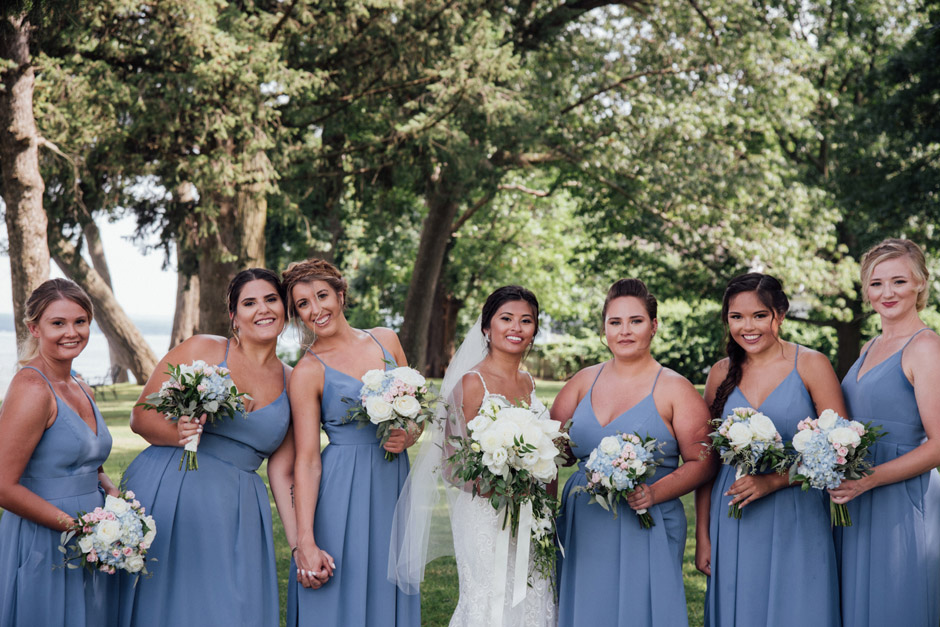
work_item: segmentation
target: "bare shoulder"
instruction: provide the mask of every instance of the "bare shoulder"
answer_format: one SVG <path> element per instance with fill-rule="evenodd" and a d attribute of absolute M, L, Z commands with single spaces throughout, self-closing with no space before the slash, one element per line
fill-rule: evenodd
<path fill-rule="evenodd" d="M 479 374 L 474 371 L 468 371 L 461 377 L 461 386 L 464 397 L 482 397 L 484 393 L 484 387 L 483 382 Z"/>
<path fill-rule="evenodd" d="M 21 415 L 32 413 L 28 410 L 45 410 L 49 417 L 56 412 L 56 405 L 55 396 L 49 385 L 37 369 L 23 367 L 15 374 L 10 384 L 0 409 L 0 413 L 7 413 L 2 410 L 7 410 L 13 414 Z"/>
<path fill-rule="evenodd" d="M 940 336 L 929 328 L 928 330 L 921 332 L 915 337 L 904 351 L 902 357 L 904 361 L 916 366 L 932 366 L 937 362 L 937 358 L 940 353 Z"/>
<path fill-rule="evenodd" d="M 814 373 L 827 372 L 833 369 L 831 363 L 826 355 L 814 349 L 800 346 L 797 358 L 797 366 L 798 372 L 802 375 L 812 376 Z"/>
<path fill-rule="evenodd" d="M 322 381 L 325 371 L 324 365 L 316 357 L 305 351 L 296 365 L 289 372 L 289 380 L 290 384 L 308 384 L 318 381 Z"/>
<path fill-rule="evenodd" d="M 678 394 L 685 394 L 692 393 L 699 395 L 693 384 L 686 378 L 680 374 L 669 368 L 663 368 L 657 387 L 662 386 L 664 390 L 671 395 Z"/>
<path fill-rule="evenodd" d="M 221 362 L 224 358 L 228 339 L 222 336 L 201 334 L 192 336 L 169 351 L 164 359 L 169 363 L 189 363 L 197 359 L 201 359 L 209 363 Z"/>
<path fill-rule="evenodd" d="M 395 352 L 395 349 L 401 349 L 401 344 L 397 333 L 392 329 L 384 327 L 376 327 L 368 331 L 390 352 Z"/>
<path fill-rule="evenodd" d="M 730 366 L 730 359 L 726 357 L 715 363 L 709 370 L 708 379 L 710 382 L 714 377 L 719 382 L 727 376 Z"/>

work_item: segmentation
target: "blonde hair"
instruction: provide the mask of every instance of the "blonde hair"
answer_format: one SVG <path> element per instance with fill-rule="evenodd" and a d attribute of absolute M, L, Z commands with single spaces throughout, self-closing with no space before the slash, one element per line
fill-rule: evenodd
<path fill-rule="evenodd" d="M 339 271 L 334 265 L 322 259 L 315 258 L 291 263 L 282 274 L 283 285 L 287 296 L 289 318 L 296 319 L 297 313 L 292 292 L 293 287 L 301 283 L 309 283 L 317 280 L 327 282 L 342 298 L 343 309 L 345 309 L 348 284 Z"/>
<path fill-rule="evenodd" d="M 61 278 L 57 278 L 46 281 L 33 290 L 26 302 L 23 324 L 32 325 L 38 324 L 44 312 L 53 302 L 63 299 L 72 301 L 84 309 L 88 316 L 90 324 L 93 318 L 93 304 L 84 290 L 72 281 Z M 38 355 L 38 339 L 29 333 L 19 352 L 18 362 L 21 367 Z"/>
<path fill-rule="evenodd" d="M 861 276 L 862 294 L 864 302 L 869 302 L 868 293 L 868 287 L 874 268 L 883 261 L 903 257 L 908 257 L 912 274 L 923 285 L 917 295 L 916 306 L 917 311 L 923 310 L 928 299 L 929 275 L 923 250 L 915 243 L 907 239 L 895 238 L 889 238 L 872 247 L 863 255 L 861 263 Z"/>

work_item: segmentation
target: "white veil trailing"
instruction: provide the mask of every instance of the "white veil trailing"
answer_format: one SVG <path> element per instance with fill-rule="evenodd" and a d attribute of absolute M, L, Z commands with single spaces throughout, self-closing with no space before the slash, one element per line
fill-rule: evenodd
<path fill-rule="evenodd" d="M 424 431 L 422 444 L 397 502 L 392 524 L 388 570 L 388 579 L 409 594 L 418 593 L 420 584 L 424 578 L 426 564 L 437 557 L 454 554 L 448 504 L 442 497 L 448 489 L 456 489 L 444 480 L 442 472 L 447 435 L 465 431 L 460 410 L 462 398 L 461 380 L 466 373 L 486 357 L 487 352 L 479 316 L 448 366 L 441 387 L 441 397 L 444 402 L 438 411 L 438 419 Z"/>

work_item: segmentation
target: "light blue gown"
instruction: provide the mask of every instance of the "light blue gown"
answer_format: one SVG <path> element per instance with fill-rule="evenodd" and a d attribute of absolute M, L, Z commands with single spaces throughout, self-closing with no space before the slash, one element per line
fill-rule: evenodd
<path fill-rule="evenodd" d="M 65 557 L 59 550 L 60 532 L 22 518 L 6 511 L 0 519 L 0 624 L 4 627 L 101 627 L 115 624 L 118 601 L 116 575 L 62 567 Z M 112 438 L 99 411 L 89 397 L 95 415 L 96 434 L 54 390 L 58 414 L 52 425 L 44 431 L 20 479 L 20 484 L 74 517 L 80 511 L 86 512 L 104 504 L 104 493 L 99 489 L 98 470 L 110 453 Z"/>
<path fill-rule="evenodd" d="M 882 625 L 901 625 L 913 627 L 936 627 L 940 622 L 940 477 L 935 469 L 907 480 L 878 487 L 864 493 L 847 504 L 853 526 L 836 529 L 835 535 L 840 564 L 843 624 L 847 627 L 878 627 Z M 926 439 L 912 386 L 903 372 L 900 361 L 907 344 L 899 351 L 864 374 L 859 381 L 858 375 L 868 351 L 851 368 L 841 384 L 851 419 L 883 425 L 886 434 L 872 447 L 874 465 L 882 464 L 913 450 Z"/>
<path fill-rule="evenodd" d="M 359 399 L 362 386 L 361 380 L 332 368 L 311 352 L 324 366 L 324 386 L 321 404 L 321 422 L 330 442 L 321 453 L 322 470 L 314 523 L 314 535 L 318 546 L 334 558 L 336 566 L 333 577 L 319 589 L 304 589 L 296 580 L 296 565 L 292 559 L 288 587 L 287 626 L 340 625 L 344 627 L 367 627 L 378 626 L 417 627 L 420 623 L 420 595 L 407 595 L 387 579 L 392 517 L 399 494 L 409 470 L 408 454 L 402 452 L 392 462 L 386 461 L 373 424 L 361 427 L 359 422 L 346 422 L 350 404 L 343 399 Z M 382 347 L 385 359 L 394 363 L 394 357 Z"/>
<path fill-rule="evenodd" d="M 728 507 L 732 497 L 723 495 L 735 481 L 735 468 L 723 464 L 713 486 L 710 509 L 711 575 L 708 581 L 705 606 L 705 625 L 711 627 L 754 626 L 779 627 L 836 627 L 840 625 L 836 561 L 829 514 L 829 498 L 826 492 L 814 489 L 805 492 L 795 486 L 783 488 L 742 508 L 742 519 L 728 518 Z M 791 441 L 800 420 L 817 416 L 813 401 L 797 370 L 795 357 L 793 369 L 756 410 L 771 418 L 785 443 Z M 752 407 L 737 386 L 726 400 L 723 416 L 740 407 Z"/>
<path fill-rule="evenodd" d="M 558 520 L 558 532 L 565 553 L 558 566 L 559 627 L 608 626 L 637 626 L 678 627 L 687 625 L 687 612 L 681 566 L 686 538 L 686 519 L 681 501 L 675 499 L 655 505 L 648 510 L 656 525 L 649 529 L 643 529 L 633 510 L 624 502 L 618 503 L 618 518 L 597 504 L 589 504 L 590 495 L 583 493 L 570 494 L 573 487 L 586 485 L 585 466 L 588 457 L 604 437 L 621 432 L 654 437 L 664 445 L 659 455 L 662 461 L 650 483 L 655 482 L 678 467 L 678 444 L 664 423 L 654 403 L 652 390 L 645 398 L 604 427 L 599 425 L 592 406 L 593 383 L 590 392 L 581 400 L 574 413 L 570 434 L 573 452 L 579 459 L 578 468 L 565 484 L 561 514 Z"/>
<path fill-rule="evenodd" d="M 258 627 L 277 626 L 279 619 L 279 600 L 271 514 L 267 489 L 256 469 L 279 447 L 290 425 L 290 408 L 285 388 L 275 401 L 255 411 L 206 424 L 198 449 L 198 470 L 179 470 L 182 447 L 152 446 L 144 450 L 130 465 L 125 474 L 127 485 L 155 519 L 158 533 L 147 555 L 158 559 L 147 566 L 152 575 L 135 581 L 133 577 L 121 576 L 121 625 L 168 627 L 189 625 Z"/>

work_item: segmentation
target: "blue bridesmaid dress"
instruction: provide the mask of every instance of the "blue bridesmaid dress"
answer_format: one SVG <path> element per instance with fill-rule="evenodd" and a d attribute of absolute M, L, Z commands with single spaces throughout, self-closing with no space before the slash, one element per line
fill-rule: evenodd
<path fill-rule="evenodd" d="M 936 627 L 940 622 L 940 477 L 935 469 L 906 480 L 878 487 L 864 493 L 847 504 L 853 526 L 836 529 L 835 536 L 840 565 L 843 625 L 854 627 L 893 625 Z M 901 366 L 902 354 L 910 340 L 899 351 L 858 378 L 858 374 L 870 349 L 859 358 L 844 378 L 842 386 L 849 414 L 853 419 L 882 425 L 886 433 L 871 449 L 874 465 L 882 464 L 913 450 L 926 439 L 913 388 Z"/>
<path fill-rule="evenodd" d="M 599 425 L 592 406 L 593 385 L 574 411 L 570 433 L 573 451 L 579 460 L 577 469 L 565 484 L 562 509 L 558 521 L 559 538 L 565 552 L 558 565 L 559 627 L 608 626 L 616 625 L 676 627 L 688 625 L 686 604 L 681 566 L 686 538 L 686 518 L 680 499 L 675 499 L 655 505 L 648 510 L 656 525 L 644 530 L 632 509 L 624 502 L 618 503 L 618 518 L 597 504 L 589 504 L 589 495 L 583 492 L 572 494 L 572 487 L 586 485 L 585 466 L 588 457 L 604 437 L 624 432 L 654 437 L 663 445 L 660 455 L 662 463 L 649 483 L 653 483 L 678 467 L 678 444 L 663 421 L 654 403 L 653 394 L 661 369 L 648 396 L 603 427 Z"/>
<path fill-rule="evenodd" d="M 125 474 L 126 483 L 156 521 L 157 534 L 147 556 L 158 560 L 148 564 L 149 577 L 121 576 L 121 625 L 164 627 L 198 625 L 259 627 L 276 626 L 279 620 L 279 600 L 271 513 L 267 489 L 257 470 L 266 458 L 280 446 L 291 422 L 286 388 L 273 402 L 255 411 L 206 424 L 198 448 L 198 470 L 179 470 L 183 448 L 172 446 L 149 446 L 130 465 Z"/>
<path fill-rule="evenodd" d="M 68 569 L 63 566 L 64 556 L 59 550 L 61 533 L 23 518 L 7 510 L 0 519 L 0 624 L 4 627 L 101 627 L 115 624 L 118 601 L 116 576 L 84 569 Z M 100 413 L 89 396 L 96 420 L 96 432 L 56 393 L 49 384 L 56 399 L 57 415 L 52 425 L 44 432 L 22 474 L 19 483 L 73 517 L 80 511 L 90 511 L 104 504 L 104 493 L 99 489 L 98 470 L 110 453 L 112 438 Z M 25 366 L 37 371 L 49 383 L 45 375 L 36 368 Z"/>
<path fill-rule="evenodd" d="M 751 503 L 742 509 L 742 519 L 728 518 L 728 507 L 732 497 L 723 495 L 735 481 L 735 468 L 723 464 L 713 486 L 710 509 L 711 575 L 708 581 L 705 605 L 705 625 L 712 627 L 750 626 L 783 627 L 802 626 L 838 627 L 840 623 L 836 561 L 829 514 L 829 498 L 826 492 L 814 489 L 805 492 L 794 486 L 784 488 Z M 795 356 L 793 369 L 756 410 L 771 418 L 785 442 L 792 440 L 800 420 L 817 417 L 813 401 L 797 370 Z M 736 386 L 726 401 L 723 416 L 739 407 L 753 407 Z"/>
<path fill-rule="evenodd" d="M 321 423 L 330 441 L 321 454 L 322 471 L 314 523 L 314 536 L 318 546 L 332 556 L 336 565 L 333 577 L 319 589 L 305 589 L 296 580 L 296 565 L 292 559 L 289 573 L 287 625 L 341 625 L 345 627 L 368 627 L 377 626 L 417 627 L 420 623 L 420 595 L 405 594 L 387 579 L 388 562 L 392 517 L 399 494 L 409 471 L 408 455 L 405 451 L 390 462 L 385 459 L 374 425 L 346 421 L 350 404 L 343 399 L 359 399 L 362 386 L 361 380 L 332 368 L 311 352 L 324 366 L 324 386 L 321 404 Z M 394 357 L 382 346 L 385 360 L 394 364 Z"/>

